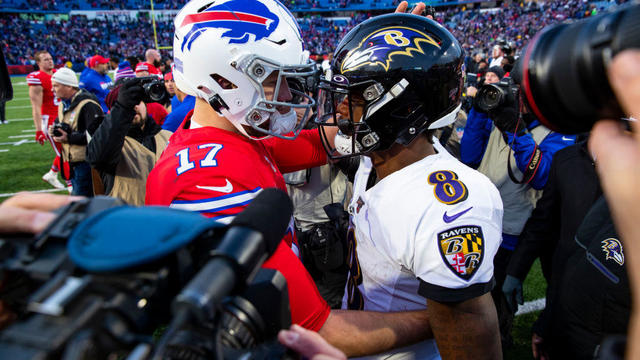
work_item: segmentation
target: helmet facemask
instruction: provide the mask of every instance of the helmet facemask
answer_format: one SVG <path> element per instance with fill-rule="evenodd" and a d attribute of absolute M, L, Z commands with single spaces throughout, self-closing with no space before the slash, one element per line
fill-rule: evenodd
<path fill-rule="evenodd" d="M 232 120 L 239 116 L 231 114 L 223 106 L 219 112 L 230 120 L 238 130 L 248 137 L 257 140 L 270 136 L 274 136 L 288 140 L 295 139 L 306 124 L 313 112 L 315 101 L 309 94 L 313 92 L 313 85 L 318 72 L 316 64 L 311 63 L 296 65 L 286 65 L 278 64 L 266 58 L 256 55 L 247 55 L 231 63 L 235 68 L 244 74 L 255 90 L 253 105 L 245 110 L 237 122 Z M 280 112 L 284 107 L 290 110 L 284 114 Z M 251 135 L 246 131 L 250 129 Z M 287 94 L 281 93 L 287 90 Z"/>
<path fill-rule="evenodd" d="M 393 109 L 397 105 L 397 101 L 409 84 L 407 80 L 402 79 L 387 90 L 382 84 L 373 80 L 368 80 L 353 84 L 349 84 L 348 80 L 343 75 L 334 75 L 331 81 L 322 79 L 319 89 L 319 107 L 316 121 L 319 126 L 322 140 L 326 151 L 332 159 L 337 159 L 361 155 L 388 149 L 394 143 L 385 143 L 381 138 L 381 132 L 385 132 L 379 125 L 389 120 L 403 122 L 411 121 L 420 114 L 419 109 L 415 109 L 409 113 L 397 114 L 389 113 L 389 109 Z M 331 148 L 325 129 L 326 126 L 336 126 L 340 129 L 334 140 L 335 148 Z"/>

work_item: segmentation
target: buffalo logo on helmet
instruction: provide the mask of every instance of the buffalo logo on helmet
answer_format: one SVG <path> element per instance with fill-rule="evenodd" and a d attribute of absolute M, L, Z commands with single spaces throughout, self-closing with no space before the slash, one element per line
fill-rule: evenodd
<path fill-rule="evenodd" d="M 438 234 L 438 246 L 440 254 L 444 262 L 453 273 L 464 280 L 470 280 L 479 268 L 483 260 L 484 254 L 484 239 L 481 227 L 477 226 L 468 225 L 448 229 Z"/>
<path fill-rule="evenodd" d="M 279 24 L 279 19 L 277 15 L 270 11 L 266 5 L 257 0 L 232 0 L 224 2 L 215 1 L 201 13 L 186 15 L 179 27 L 192 25 L 191 29 L 184 38 L 182 43 L 181 50 L 184 51 L 185 46 L 190 50 L 192 43 L 205 31 L 212 28 L 219 28 L 228 29 L 220 36 L 223 38 L 229 38 L 229 43 L 236 44 L 246 44 L 250 39 L 252 34 L 255 42 L 272 34 Z"/>
<path fill-rule="evenodd" d="M 441 46 L 434 38 L 418 30 L 403 26 L 392 26 L 376 30 L 364 38 L 355 49 L 351 50 L 346 56 L 342 62 L 341 67 L 341 73 L 344 73 L 356 70 L 364 66 L 380 66 L 387 72 L 394 57 L 401 56 L 413 57 L 414 53 L 424 54 L 424 46 L 434 46 L 439 49 Z"/>
<path fill-rule="evenodd" d="M 601 241 L 602 245 L 602 249 L 605 253 L 605 260 L 609 260 L 609 259 L 613 260 L 617 263 L 622 266 L 624 263 L 624 258 L 623 249 L 622 245 L 618 239 L 613 238 L 609 238 Z"/>

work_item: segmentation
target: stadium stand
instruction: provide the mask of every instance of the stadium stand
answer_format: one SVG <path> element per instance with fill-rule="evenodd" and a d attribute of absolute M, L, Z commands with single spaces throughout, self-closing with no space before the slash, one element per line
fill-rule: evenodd
<path fill-rule="evenodd" d="M 36 50 L 45 49 L 52 54 L 57 65 L 70 62 L 75 70 L 82 70 L 86 58 L 99 53 L 122 58 L 132 55 L 140 56 L 146 48 L 154 46 L 152 25 L 147 12 L 140 12 L 135 19 L 118 16 L 90 19 L 82 15 L 61 16 L 50 19 L 50 14 L 44 17 L 36 12 L 43 10 L 67 12 L 77 9 L 125 9 L 134 10 L 148 7 L 149 2 L 141 0 L 123 0 L 119 1 L 91 0 L 70 1 L 66 0 L 4 0 L 0 6 L 0 43 L 4 46 L 8 63 L 12 65 L 33 65 L 32 55 Z M 449 28 L 469 52 L 481 51 L 486 52 L 499 38 L 508 41 L 518 49 L 534 34 L 544 26 L 567 19 L 577 19 L 594 14 L 609 3 L 592 3 L 579 0 L 545 2 L 543 3 L 511 4 L 495 10 L 455 8 L 440 8 L 435 19 Z M 336 8 L 351 12 L 351 16 L 338 18 L 321 17 L 310 12 L 298 12 L 300 26 L 309 49 L 314 55 L 325 55 L 332 51 L 338 40 L 354 25 L 371 16 L 370 12 L 357 10 L 390 7 L 394 7 L 398 0 L 285 0 L 290 9 L 325 9 Z M 172 39 L 173 27 L 171 15 L 165 14 L 157 17 L 158 44 L 170 45 Z M 185 0 L 161 0 L 153 3 L 156 9 L 178 9 Z M 22 14 L 12 13 L 15 9 L 21 9 Z M 29 15 L 23 13 L 34 12 Z"/>

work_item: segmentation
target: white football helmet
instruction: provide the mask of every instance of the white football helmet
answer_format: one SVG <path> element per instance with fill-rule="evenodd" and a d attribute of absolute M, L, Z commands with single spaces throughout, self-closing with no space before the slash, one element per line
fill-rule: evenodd
<path fill-rule="evenodd" d="M 315 102 L 308 94 L 318 72 L 317 67 L 309 58 L 309 53 L 304 48 L 298 25 L 292 14 L 278 0 L 192 0 L 184 6 L 175 18 L 174 57 L 174 77 L 177 87 L 186 93 L 207 100 L 217 112 L 233 123 L 242 134 L 253 139 L 263 139 L 270 135 L 288 139 L 295 138 L 311 115 Z M 264 81 L 275 71 L 277 76 L 272 96 L 270 89 L 265 93 Z M 293 99 L 284 99 L 281 90 L 293 82 L 297 85 L 290 88 Z M 261 137 L 250 136 L 247 132 L 247 126 L 265 135 Z M 304 114 L 298 122 L 295 109 Z M 278 109 L 291 109 L 287 114 L 281 114 Z"/>

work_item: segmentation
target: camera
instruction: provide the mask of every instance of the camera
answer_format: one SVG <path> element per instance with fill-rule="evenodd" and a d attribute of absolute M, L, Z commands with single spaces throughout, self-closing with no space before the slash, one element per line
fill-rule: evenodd
<path fill-rule="evenodd" d="M 569 134 L 589 131 L 595 122 L 602 118 L 619 119 L 625 115 L 612 90 L 607 78 L 607 67 L 614 56 L 625 49 L 640 48 L 640 5 L 636 3 L 613 12 L 600 15 L 573 23 L 560 24 L 546 28 L 537 34 L 524 50 L 512 73 L 513 78 L 520 86 L 524 101 L 536 117 L 547 127 L 559 132 Z"/>
<path fill-rule="evenodd" d="M 25 236 L 0 237 L 0 267 L 2 278 L 0 297 L 18 318 L 0 333 L 0 359 L 105 359 L 122 358 L 142 360 L 161 359 L 264 359 L 287 358 L 287 350 L 275 341 L 278 330 L 291 325 L 286 278 L 276 270 L 261 268 L 261 264 L 278 246 L 292 214 L 292 206 L 286 194 L 274 189 L 265 189 L 227 228 L 193 213 L 163 208 L 138 208 L 126 206 L 115 198 L 99 197 L 77 201 L 57 211 L 59 216 L 37 237 Z M 160 340 L 154 339 L 165 324 L 169 324 Z M 269 213 L 274 205 L 282 212 Z"/>
<path fill-rule="evenodd" d="M 72 132 L 72 129 L 70 125 L 66 123 L 62 123 L 56 122 L 53 126 L 53 135 L 57 137 L 58 137 L 62 136 L 61 130 L 67 133 L 68 134 Z"/>
<path fill-rule="evenodd" d="M 143 88 L 145 95 L 142 101 L 145 103 L 165 103 L 170 97 L 170 96 L 165 87 L 164 82 L 155 76 L 147 76 L 145 77 L 141 77 L 136 79 Z"/>
<path fill-rule="evenodd" d="M 487 113 L 497 109 L 505 105 L 509 105 L 515 103 L 518 98 L 518 87 L 511 78 L 507 77 L 502 79 L 500 82 L 492 84 L 485 84 L 480 87 L 474 99 L 474 105 L 483 112 Z"/>

